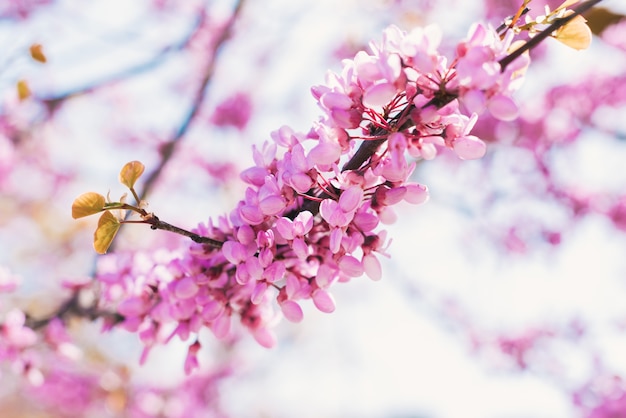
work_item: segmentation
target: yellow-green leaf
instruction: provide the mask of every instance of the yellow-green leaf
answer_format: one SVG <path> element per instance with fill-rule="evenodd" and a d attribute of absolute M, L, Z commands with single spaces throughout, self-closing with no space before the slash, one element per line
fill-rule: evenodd
<path fill-rule="evenodd" d="M 101 212 L 106 204 L 105 197 L 97 193 L 93 192 L 88 192 L 81 195 L 75 199 L 72 205 L 72 217 L 76 219 L 95 214 Z"/>
<path fill-rule="evenodd" d="M 589 47 L 592 37 L 592 33 L 589 27 L 586 23 L 586 19 L 579 15 L 558 30 L 554 36 L 557 40 L 570 47 L 577 50 L 583 50 Z"/>
<path fill-rule="evenodd" d="M 25 80 L 19 80 L 16 85 L 16 87 L 18 95 L 19 100 L 21 101 L 25 100 L 30 97 L 32 93 L 31 92 L 30 88 Z"/>
<path fill-rule="evenodd" d="M 137 161 L 132 161 L 124 165 L 119 175 L 119 181 L 124 185 L 130 189 L 133 188 L 136 181 L 142 174 L 145 168 L 141 162 Z"/>
<path fill-rule="evenodd" d="M 98 222 L 98 226 L 94 234 L 94 248 L 97 253 L 102 254 L 106 253 L 121 225 L 120 220 L 108 211 L 105 211 L 100 218 Z"/>
<path fill-rule="evenodd" d="M 46 63 L 47 59 L 44 53 L 43 54 L 43 49 L 41 44 L 32 44 L 29 49 L 31 57 L 35 60 L 41 63 Z"/>

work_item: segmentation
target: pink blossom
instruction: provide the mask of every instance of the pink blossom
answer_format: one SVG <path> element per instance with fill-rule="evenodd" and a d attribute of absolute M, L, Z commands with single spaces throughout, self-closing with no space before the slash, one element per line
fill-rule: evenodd
<path fill-rule="evenodd" d="M 219 104 L 216 108 L 211 118 L 211 122 L 215 125 L 221 127 L 232 126 L 239 130 L 243 130 L 246 126 L 250 118 L 252 111 L 252 105 L 249 96 L 243 93 L 236 93 Z"/>
<path fill-rule="evenodd" d="M 363 197 L 363 190 L 357 186 L 353 186 L 343 192 L 338 200 L 328 199 L 323 200 L 320 205 L 320 214 L 331 226 L 338 227 L 346 227 L 352 220 L 357 208 Z"/>
<path fill-rule="evenodd" d="M 31 346 L 36 342 L 38 338 L 36 333 L 32 329 L 25 326 L 25 314 L 21 311 L 17 309 L 11 309 L 6 315 L 1 328 L 1 334 L 6 345 L 19 349 Z"/>

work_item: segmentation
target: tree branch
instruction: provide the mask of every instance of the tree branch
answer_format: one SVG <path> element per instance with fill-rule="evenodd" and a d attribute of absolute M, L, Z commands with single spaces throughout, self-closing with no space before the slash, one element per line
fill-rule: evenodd
<path fill-rule="evenodd" d="M 230 37 L 234 25 L 243 7 L 245 0 L 239 0 L 236 4 L 232 14 L 228 22 L 225 26 L 219 37 L 214 44 L 213 50 L 209 53 L 210 57 L 204 72 L 203 77 L 187 114 L 179 127 L 172 137 L 162 146 L 161 153 L 161 160 L 159 164 L 149 175 L 144 184 L 143 191 L 139 194 L 143 201 L 151 191 L 163 170 L 175 153 L 177 145 L 186 133 L 197 114 L 205 98 L 207 87 L 214 73 L 216 60 L 219 50 Z"/>
<path fill-rule="evenodd" d="M 179 234 L 188 237 L 195 242 L 201 244 L 206 244 L 214 248 L 221 248 L 223 243 L 220 241 L 205 237 L 170 224 L 166 222 L 162 221 L 157 217 L 153 215 L 148 215 L 139 223 L 146 223 L 150 225 L 152 230 L 163 230 Z"/>

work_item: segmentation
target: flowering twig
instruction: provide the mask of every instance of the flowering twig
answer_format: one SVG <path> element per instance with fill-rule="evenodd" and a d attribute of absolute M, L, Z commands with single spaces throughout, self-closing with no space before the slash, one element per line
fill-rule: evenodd
<path fill-rule="evenodd" d="M 500 60 L 501 71 L 504 72 L 507 66 L 526 52 L 534 48 L 547 38 L 553 36 L 554 32 L 563 27 L 573 20 L 575 18 L 602 1 L 603 0 L 589 0 L 572 9 L 572 13 L 556 20 L 547 27 L 547 28 L 540 32 L 519 48 L 506 57 Z"/>
<path fill-rule="evenodd" d="M 139 197 L 133 185 L 144 172 L 144 165 L 138 161 L 133 161 L 125 164 L 119 175 L 120 182 L 128 188 L 138 205 L 131 205 L 125 202 L 125 195 L 117 202 L 107 201 L 103 195 L 93 192 L 84 193 L 75 199 L 72 205 L 72 217 L 76 219 L 95 214 L 102 213 L 96 230 L 94 234 L 94 248 L 99 253 L 105 253 L 110 247 L 122 223 L 140 223 L 149 224 L 153 230 L 159 229 L 179 234 L 191 238 L 194 242 L 207 245 L 214 248 L 221 248 L 221 242 L 183 229 L 162 221 L 153 213 L 147 212 L 143 207 L 147 203 Z M 140 216 L 141 220 L 127 220 L 132 212 Z M 113 216 L 112 211 L 127 211 L 125 216 Z"/>

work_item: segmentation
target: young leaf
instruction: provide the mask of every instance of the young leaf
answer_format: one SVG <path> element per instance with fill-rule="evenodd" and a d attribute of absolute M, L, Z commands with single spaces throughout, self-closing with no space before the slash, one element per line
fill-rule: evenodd
<path fill-rule="evenodd" d="M 132 189 L 137 179 L 141 176 L 144 171 L 145 167 L 141 162 L 137 161 L 132 161 L 124 165 L 119 175 L 119 181 L 124 185 L 130 189 Z"/>
<path fill-rule="evenodd" d="M 554 36 L 557 40 L 570 47 L 577 50 L 583 50 L 588 48 L 591 42 L 592 36 L 592 32 L 586 23 L 586 19 L 579 15 L 564 26 L 559 29 Z"/>
<path fill-rule="evenodd" d="M 100 218 L 98 222 L 98 226 L 94 234 L 94 248 L 98 254 L 102 254 L 106 253 L 121 225 L 120 221 L 112 214 L 108 211 L 105 211 Z"/>
<path fill-rule="evenodd" d="M 31 57 L 36 61 L 37 61 L 41 63 L 46 63 L 47 61 L 45 54 L 43 53 L 43 49 L 41 44 L 32 44 L 29 49 Z"/>
<path fill-rule="evenodd" d="M 21 101 L 25 100 L 30 97 L 32 93 L 31 92 L 30 88 L 25 80 L 19 80 L 16 85 L 16 87 L 18 95 L 19 100 Z"/>
<path fill-rule="evenodd" d="M 95 214 L 103 210 L 106 203 L 105 201 L 105 197 L 97 193 L 93 192 L 88 192 L 81 195 L 75 199 L 72 205 L 72 217 L 76 219 Z"/>

